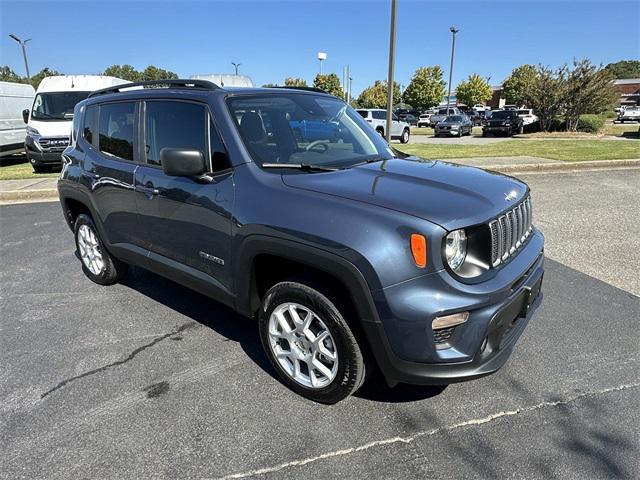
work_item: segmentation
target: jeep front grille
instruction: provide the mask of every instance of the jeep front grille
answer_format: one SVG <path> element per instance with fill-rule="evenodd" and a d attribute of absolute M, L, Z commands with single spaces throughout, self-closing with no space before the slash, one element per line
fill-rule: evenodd
<path fill-rule="evenodd" d="M 502 262 L 506 260 L 522 246 L 532 231 L 532 210 L 530 197 L 528 196 L 517 206 L 489 223 L 491 239 L 491 263 L 494 268 Z"/>

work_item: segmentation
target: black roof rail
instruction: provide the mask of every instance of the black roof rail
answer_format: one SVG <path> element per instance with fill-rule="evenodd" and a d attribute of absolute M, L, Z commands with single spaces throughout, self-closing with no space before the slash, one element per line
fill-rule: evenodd
<path fill-rule="evenodd" d="M 329 94 L 328 92 L 322 89 L 316 87 L 300 86 L 289 86 L 283 85 L 285 86 L 277 85 L 279 86 L 268 87 L 270 88 L 291 89 L 296 90 L 309 91 L 319 93 Z"/>
<path fill-rule="evenodd" d="M 162 80 L 153 80 L 128 83 L 105 88 L 93 91 L 88 96 L 88 98 L 100 95 L 114 93 L 119 93 L 121 90 L 135 87 L 152 88 L 158 88 L 166 86 L 168 88 L 172 87 L 185 88 L 197 88 L 209 90 L 215 90 L 220 88 L 219 86 L 212 82 L 204 80 L 186 79 L 166 79 Z"/>

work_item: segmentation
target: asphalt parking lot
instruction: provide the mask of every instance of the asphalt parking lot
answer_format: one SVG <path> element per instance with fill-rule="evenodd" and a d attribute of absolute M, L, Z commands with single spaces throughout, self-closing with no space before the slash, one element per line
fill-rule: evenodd
<path fill-rule="evenodd" d="M 640 232 L 637 206 L 640 193 L 640 169 L 525 175 L 532 188 L 536 223 L 546 233 L 548 254 L 542 303 L 508 363 L 498 374 L 476 381 L 439 388 L 401 386 L 390 390 L 377 383 L 336 406 L 317 405 L 293 394 L 275 379 L 260 346 L 255 325 L 215 302 L 174 283 L 137 268 L 125 283 L 106 288 L 93 284 L 82 274 L 71 235 L 55 202 L 0 206 L 0 363 L 0 477 L 5 478 L 341 478 L 636 478 L 640 469 L 640 365 L 638 320 L 640 316 L 640 290 L 637 273 Z"/>

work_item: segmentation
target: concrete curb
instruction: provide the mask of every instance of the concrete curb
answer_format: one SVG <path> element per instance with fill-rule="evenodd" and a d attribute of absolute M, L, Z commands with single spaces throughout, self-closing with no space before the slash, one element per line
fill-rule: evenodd
<path fill-rule="evenodd" d="M 58 200 L 58 194 L 57 189 L 38 189 L 36 190 L 16 190 L 0 192 L 0 202 L 15 201 L 53 201 Z"/>
<path fill-rule="evenodd" d="M 627 160 L 616 160 L 573 162 L 560 162 L 513 165 L 498 165 L 476 166 L 474 167 L 505 173 L 526 173 L 583 170 L 606 169 L 640 167 L 640 159 L 629 159 Z M 27 201 L 54 201 L 58 200 L 58 193 L 56 188 L 50 189 L 17 190 L 5 191 L 0 191 L 0 203 Z"/>
<path fill-rule="evenodd" d="M 626 159 L 624 160 L 606 160 L 594 161 L 572 162 L 560 161 L 562 162 L 545 163 L 510 165 L 498 165 L 476 166 L 479 168 L 496 171 L 503 173 L 541 172 L 565 171 L 582 170 L 607 169 L 611 169 L 625 167 L 640 167 L 640 159 Z"/>

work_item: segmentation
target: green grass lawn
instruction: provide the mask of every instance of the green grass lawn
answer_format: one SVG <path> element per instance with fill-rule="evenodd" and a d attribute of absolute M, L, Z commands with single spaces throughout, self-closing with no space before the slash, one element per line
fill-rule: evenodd
<path fill-rule="evenodd" d="M 48 173 L 41 173 L 37 174 L 33 173 L 33 169 L 29 163 L 21 163 L 17 164 L 4 166 L 0 166 L 0 180 L 30 179 L 43 179 L 49 177 L 57 177 L 60 172 Z"/>
<path fill-rule="evenodd" d="M 588 139 L 576 140 L 531 140 L 515 139 L 502 142 L 484 145 L 419 144 L 393 145 L 399 150 L 428 159 L 513 156 L 530 156 L 567 161 L 634 159 L 640 158 L 640 143 L 633 140 L 626 141 L 612 140 L 592 140 Z"/>
<path fill-rule="evenodd" d="M 636 123 L 637 124 L 624 123 L 626 124 L 606 124 L 601 132 L 601 134 L 617 136 L 623 136 L 623 134 L 636 133 L 640 130 L 640 124 Z"/>

